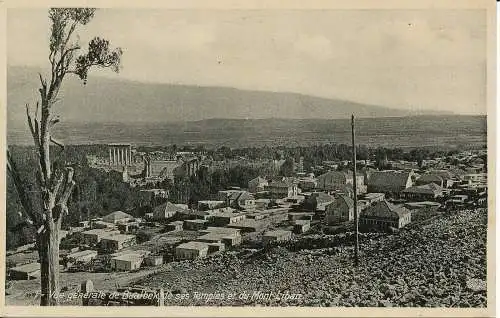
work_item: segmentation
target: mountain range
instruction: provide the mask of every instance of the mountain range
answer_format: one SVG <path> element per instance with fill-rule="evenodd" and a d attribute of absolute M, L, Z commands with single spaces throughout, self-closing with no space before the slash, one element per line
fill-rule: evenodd
<path fill-rule="evenodd" d="M 244 90 L 225 87 L 207 87 L 154 83 L 147 83 L 107 78 L 98 76 L 90 77 L 86 86 L 72 76 L 66 79 L 61 90 L 60 99 L 55 110 L 64 121 L 89 123 L 112 122 L 172 122 L 195 121 L 214 118 L 235 119 L 255 119 L 272 118 L 295 119 L 334 119 L 349 118 L 353 113 L 358 117 L 370 118 L 377 117 L 400 117 L 416 115 L 441 115 L 450 113 L 433 111 L 415 112 L 337 99 L 329 99 L 294 93 Z M 41 70 L 33 67 L 10 66 L 7 70 L 8 107 L 7 112 L 8 124 L 12 127 L 19 127 L 25 123 L 25 103 L 35 103 L 39 85 L 37 73 Z"/>

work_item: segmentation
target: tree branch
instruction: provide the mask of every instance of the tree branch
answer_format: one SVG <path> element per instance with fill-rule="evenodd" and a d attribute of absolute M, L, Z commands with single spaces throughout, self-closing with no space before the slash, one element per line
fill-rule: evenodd
<path fill-rule="evenodd" d="M 39 220 L 36 216 L 32 206 L 28 198 L 28 195 L 25 187 L 24 186 L 17 167 L 11 153 L 9 149 L 7 149 L 7 169 L 11 176 L 13 181 L 24 211 L 24 216 L 35 224 L 37 224 Z"/>
<path fill-rule="evenodd" d="M 50 141 L 56 145 L 62 148 L 63 149 L 64 149 L 64 145 L 63 143 L 58 141 L 54 138 L 51 135 L 50 137 Z"/>

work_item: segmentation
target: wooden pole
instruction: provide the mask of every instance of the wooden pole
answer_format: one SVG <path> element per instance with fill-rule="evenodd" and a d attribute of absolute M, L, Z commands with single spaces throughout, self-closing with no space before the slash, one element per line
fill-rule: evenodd
<path fill-rule="evenodd" d="M 353 175 L 354 205 L 354 212 L 355 234 L 355 239 L 354 260 L 354 264 L 357 268 L 359 264 L 359 222 L 358 218 L 357 199 L 357 179 L 356 156 L 355 133 L 355 126 L 354 115 L 353 113 L 351 122 L 352 126 L 352 151 L 353 171 Z"/>

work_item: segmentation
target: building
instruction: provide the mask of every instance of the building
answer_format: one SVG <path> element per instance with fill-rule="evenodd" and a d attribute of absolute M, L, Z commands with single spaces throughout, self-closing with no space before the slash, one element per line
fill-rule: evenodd
<path fill-rule="evenodd" d="M 166 225 L 166 230 L 169 231 L 179 231 L 183 229 L 183 221 L 175 221 Z"/>
<path fill-rule="evenodd" d="M 225 201 L 217 200 L 201 200 L 203 201 L 198 201 L 198 210 L 203 211 L 215 209 L 219 208 L 224 207 L 225 203 Z"/>
<path fill-rule="evenodd" d="M 182 260 L 184 259 L 188 259 L 190 260 L 207 256 L 209 247 L 209 243 L 199 242 L 187 242 L 176 247 L 175 252 L 175 257 Z"/>
<path fill-rule="evenodd" d="M 271 181 L 264 189 L 269 192 L 270 197 L 274 199 L 281 199 L 289 197 L 294 197 L 298 195 L 298 186 L 296 181 L 292 178 L 284 177 L 279 178 L 279 179 Z"/>
<path fill-rule="evenodd" d="M 132 222 L 120 224 L 117 225 L 118 230 L 122 233 L 134 233 L 138 230 L 139 230 L 141 224 L 140 223 L 136 221 L 137 222 Z"/>
<path fill-rule="evenodd" d="M 255 200 L 254 196 L 250 193 L 246 191 L 242 190 L 222 190 L 224 191 L 219 191 L 218 195 L 218 199 L 225 202 L 225 206 L 234 208 L 239 209 L 251 209 L 255 208 Z"/>
<path fill-rule="evenodd" d="M 89 245 L 94 245 L 99 243 L 102 239 L 104 237 L 120 234 L 121 233 L 117 230 L 95 229 L 94 229 L 82 232 L 83 243 Z"/>
<path fill-rule="evenodd" d="M 127 271 L 136 270 L 140 269 L 141 266 L 144 258 L 144 256 L 140 254 L 131 253 L 129 254 L 124 254 L 117 256 L 113 257 L 111 260 L 111 269 L 118 271 Z"/>
<path fill-rule="evenodd" d="M 303 177 L 298 180 L 298 187 L 303 191 L 309 191 L 313 190 L 317 188 L 318 183 L 317 179 L 310 177 Z"/>
<path fill-rule="evenodd" d="M 212 253 L 225 251 L 225 244 L 221 243 L 209 243 L 208 246 L 208 253 L 210 254 Z"/>
<path fill-rule="evenodd" d="M 336 224 L 350 221 L 354 220 L 354 201 L 349 197 L 345 195 L 339 195 L 334 202 L 331 203 L 326 206 L 325 217 L 325 224 Z M 358 211 L 360 210 L 358 207 Z"/>
<path fill-rule="evenodd" d="M 40 277 L 40 263 L 31 263 L 23 265 L 12 268 L 9 269 L 9 277 L 14 280 L 26 280 L 35 279 Z"/>
<path fill-rule="evenodd" d="M 103 237 L 100 242 L 100 248 L 105 251 L 110 252 L 115 252 L 120 250 L 126 247 L 132 246 L 136 244 L 136 235 L 118 234 L 116 235 L 105 237 Z"/>
<path fill-rule="evenodd" d="M 253 179 L 248 182 L 248 188 L 249 192 L 253 193 L 260 192 L 264 191 L 266 186 L 269 184 L 267 180 L 259 176 Z"/>
<path fill-rule="evenodd" d="M 294 233 L 300 234 L 303 233 L 307 232 L 310 229 L 311 225 L 309 220 L 296 220 L 294 226 Z"/>
<path fill-rule="evenodd" d="M 196 219 L 192 219 L 194 220 L 184 220 L 183 225 L 183 229 L 185 230 L 189 230 L 196 231 L 206 229 L 208 221 L 206 220 Z"/>
<path fill-rule="evenodd" d="M 335 201 L 335 198 L 332 196 L 323 192 L 315 192 L 308 195 L 307 195 L 302 205 L 302 207 L 306 210 L 315 212 L 320 211 L 318 212 L 323 212 L 326 210 L 326 206 Z"/>
<path fill-rule="evenodd" d="M 212 224 L 216 225 L 217 226 L 224 226 L 240 222 L 246 218 L 246 215 L 242 213 L 222 212 L 214 212 L 209 218 Z"/>
<path fill-rule="evenodd" d="M 440 186 L 441 187 L 447 187 L 447 183 L 445 183 L 445 180 L 440 176 L 436 174 L 427 173 L 422 175 L 416 180 L 415 184 L 418 185 L 424 185 L 428 184 L 433 183 Z"/>
<path fill-rule="evenodd" d="M 163 264 L 163 256 L 161 255 L 149 255 L 144 258 L 144 264 L 147 266 L 158 266 L 162 264 Z"/>
<path fill-rule="evenodd" d="M 78 262 L 88 263 L 98 255 L 97 251 L 91 250 L 82 250 L 84 251 L 80 251 L 73 253 L 67 255 L 66 258 L 68 266 L 71 264 Z"/>
<path fill-rule="evenodd" d="M 385 200 L 376 203 L 373 205 L 368 207 L 360 213 L 359 223 L 361 226 L 376 227 L 380 229 L 386 230 L 390 227 L 399 229 L 403 227 L 411 222 L 411 212 L 403 206 L 397 206 L 390 203 Z"/>
<path fill-rule="evenodd" d="M 286 241 L 291 240 L 292 235 L 292 231 L 280 230 L 275 230 L 273 231 L 269 231 L 264 233 L 262 237 L 262 241 L 264 246 L 267 246 L 273 243 L 278 242 L 282 242 Z"/>
<path fill-rule="evenodd" d="M 353 172 L 349 171 L 329 171 L 317 177 L 317 188 L 326 191 L 330 191 L 334 192 L 343 191 L 347 185 L 354 186 L 353 177 Z M 356 182 L 357 190 L 358 194 L 366 192 L 366 188 L 363 174 L 357 174 L 356 178 Z"/>
<path fill-rule="evenodd" d="M 185 210 L 185 209 L 180 207 L 177 205 L 170 202 L 166 202 L 158 206 L 153 209 L 153 218 L 154 220 L 161 221 L 169 219 L 173 217 L 179 212 L 181 212 Z"/>
<path fill-rule="evenodd" d="M 128 214 L 121 211 L 116 211 L 107 215 L 102 218 L 102 221 L 109 223 L 115 223 L 113 224 L 120 223 L 124 223 L 135 220 L 134 219 L 134 217 Z"/>
<path fill-rule="evenodd" d="M 412 186 L 413 185 L 412 178 L 413 173 L 404 171 L 394 171 L 380 171 L 372 172 L 368 181 L 368 192 L 375 192 L 388 194 L 393 195 L 398 195 L 402 191 Z"/>
<path fill-rule="evenodd" d="M 313 217 L 314 213 L 300 212 L 292 212 L 288 213 L 288 220 L 290 221 L 303 220 L 307 220 L 311 221 Z"/>
<path fill-rule="evenodd" d="M 440 197 L 442 197 L 443 193 L 443 188 L 435 183 L 428 184 L 416 186 L 413 186 L 402 191 L 400 197 L 408 200 L 421 201 L 434 200 Z"/>
<path fill-rule="evenodd" d="M 239 229 L 222 227 L 209 227 L 205 230 L 199 231 L 205 234 L 197 238 L 197 241 L 209 243 L 221 243 L 227 246 L 236 246 L 241 244 L 242 240 L 241 234 Z"/>

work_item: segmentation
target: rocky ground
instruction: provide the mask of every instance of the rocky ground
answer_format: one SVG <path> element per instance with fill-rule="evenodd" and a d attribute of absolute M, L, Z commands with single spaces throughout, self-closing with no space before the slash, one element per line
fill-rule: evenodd
<path fill-rule="evenodd" d="M 460 211 L 434 219 L 427 223 L 415 224 L 395 234 L 363 234 L 360 239 L 362 252 L 360 267 L 355 269 L 352 263 L 352 249 L 349 245 L 350 235 L 346 234 L 327 236 L 306 236 L 284 247 L 276 247 L 266 251 L 259 251 L 250 256 L 244 257 L 235 253 L 228 253 L 200 260 L 172 263 L 169 268 L 136 281 L 137 284 L 156 288 L 163 287 L 167 292 L 166 305 L 196 305 L 329 306 L 406 306 L 429 307 L 486 307 L 486 243 L 487 213 L 484 209 Z"/>

